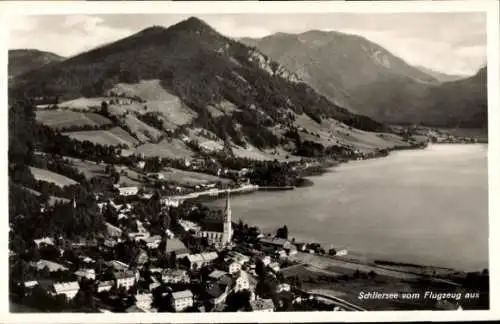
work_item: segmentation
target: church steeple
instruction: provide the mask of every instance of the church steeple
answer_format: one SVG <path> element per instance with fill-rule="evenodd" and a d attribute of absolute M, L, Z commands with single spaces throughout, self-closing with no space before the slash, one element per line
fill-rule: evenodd
<path fill-rule="evenodd" d="M 224 213 L 223 238 L 224 244 L 228 244 L 231 242 L 232 234 L 232 213 L 230 203 L 230 191 L 229 189 L 227 190 L 226 205 Z"/>

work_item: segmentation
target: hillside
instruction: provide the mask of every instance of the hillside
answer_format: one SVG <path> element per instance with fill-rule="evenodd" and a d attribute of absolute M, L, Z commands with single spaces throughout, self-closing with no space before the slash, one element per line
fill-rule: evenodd
<path fill-rule="evenodd" d="M 64 58 L 53 53 L 49 52 L 41 51 L 33 49 L 18 49 L 14 50 L 8 50 L 8 72 L 9 78 L 17 76 L 29 71 L 37 69 L 47 64 L 64 60 Z"/>
<path fill-rule="evenodd" d="M 469 76 L 465 75 L 452 75 L 444 73 L 428 68 L 421 66 L 417 66 L 420 70 L 429 75 L 433 77 L 440 82 L 450 82 L 457 81 L 463 79 L 465 79 Z"/>
<path fill-rule="evenodd" d="M 426 123 L 430 125 L 447 126 L 455 124 L 456 120 L 467 121 L 471 113 L 465 113 L 468 109 L 476 111 L 472 115 L 480 115 L 484 113 L 481 109 L 482 104 L 464 107 L 457 98 L 466 98 L 468 102 L 481 102 L 486 100 L 485 94 L 486 82 L 482 85 L 484 91 L 469 90 L 466 86 L 461 88 L 462 92 L 452 93 L 451 89 L 459 88 L 441 82 L 443 76 L 434 75 L 408 64 L 382 47 L 362 37 L 336 32 L 310 31 L 296 35 L 279 33 L 259 39 L 241 39 L 244 43 L 254 46 L 299 76 L 319 92 L 338 104 L 347 107 L 351 110 L 388 123 Z M 478 120 L 474 123 L 468 123 L 473 127 L 484 126 L 484 121 Z M 465 85 L 469 82 L 477 84 L 478 80 L 462 81 Z M 433 111 L 438 105 L 439 100 L 439 113 Z M 447 115 L 455 117 L 447 119 Z M 448 97 L 451 102 L 445 102 Z M 454 107 L 457 102 L 460 107 Z"/>
<path fill-rule="evenodd" d="M 110 113 L 122 119 L 131 113 L 144 122 L 178 139 L 189 129 L 203 128 L 222 142 L 230 140 L 236 149 L 264 150 L 295 143 L 284 134 L 297 129 L 299 116 L 306 117 L 319 125 L 328 122 L 331 127 L 345 127 L 347 133 L 359 128 L 367 133 L 390 131 L 385 125 L 365 116 L 354 113 L 333 103 L 306 84 L 299 77 L 257 50 L 223 36 L 198 18 L 190 18 L 168 28 L 151 27 L 131 36 L 73 57 L 64 61 L 46 66 L 13 79 L 9 88 L 11 98 L 27 95 L 44 101 L 57 97 L 62 106 L 72 109 L 97 110 L 103 100 L 108 103 Z M 111 137 L 101 131 L 78 132 L 78 137 L 111 143 Z M 341 147 L 356 147 L 356 143 L 347 136 L 344 141 L 330 141 Z M 383 143 L 383 147 L 393 147 L 396 143 L 389 141 Z M 148 143 L 148 151 L 156 151 L 152 146 L 162 144 Z M 141 131 L 141 141 L 150 137 Z M 378 144 L 370 148 L 379 149 Z"/>

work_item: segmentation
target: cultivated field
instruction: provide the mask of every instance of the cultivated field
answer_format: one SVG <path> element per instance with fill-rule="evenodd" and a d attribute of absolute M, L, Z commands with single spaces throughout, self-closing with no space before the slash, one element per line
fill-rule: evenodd
<path fill-rule="evenodd" d="M 232 180 L 220 178 L 212 175 L 197 172 L 193 172 L 181 170 L 173 168 L 164 168 L 160 173 L 164 175 L 164 180 L 174 182 L 180 185 L 196 185 L 212 183 L 219 182 L 226 183 L 230 183 Z"/>
<path fill-rule="evenodd" d="M 97 163 L 92 161 L 82 160 L 70 157 L 63 157 L 69 164 L 77 169 L 84 174 L 85 178 L 89 180 L 95 177 L 105 176 L 107 175 L 105 171 L 105 165 L 101 164 L 97 164 Z"/>
<path fill-rule="evenodd" d="M 142 114 L 148 112 L 160 112 L 163 116 L 164 125 L 166 129 L 175 129 L 177 126 L 189 123 L 197 114 L 183 103 L 178 97 L 166 91 L 160 83 L 160 80 L 143 80 L 136 84 L 127 84 L 121 83 L 116 85 L 108 91 L 108 95 L 114 94 L 129 97 L 138 97 L 147 102 L 143 103 L 136 103 L 117 105 L 111 105 L 110 111 L 114 114 L 120 115 L 127 111 L 134 111 Z"/>
<path fill-rule="evenodd" d="M 136 186 L 140 187 L 144 184 L 142 179 L 143 175 L 125 166 L 115 166 L 115 170 L 120 173 L 119 184 L 124 187 L 131 186 Z"/>
<path fill-rule="evenodd" d="M 148 143 L 141 145 L 137 147 L 135 153 L 140 155 L 141 154 L 147 157 L 155 156 L 168 158 L 177 159 L 185 157 L 190 157 L 194 155 L 193 151 L 183 142 L 177 139 L 170 140 L 164 140 L 156 144 L 152 143 Z"/>
<path fill-rule="evenodd" d="M 71 127 L 78 127 L 89 126 L 96 127 L 108 125 L 112 124 L 111 120 L 105 117 L 95 113 L 84 113 L 66 110 L 36 110 L 36 121 L 54 129 L 61 129 Z"/>
<path fill-rule="evenodd" d="M 138 144 L 138 140 L 133 137 L 120 127 L 115 127 L 109 130 L 78 131 L 62 133 L 67 136 L 78 141 L 88 141 L 96 144 L 113 146 L 122 145 L 127 145 L 128 147 L 132 147 Z"/>
<path fill-rule="evenodd" d="M 76 99 L 64 102 L 59 104 L 59 107 L 74 109 L 83 110 L 87 110 L 90 108 L 100 108 L 103 101 L 107 100 L 107 98 L 101 97 L 96 97 L 88 98 L 82 97 Z"/>
<path fill-rule="evenodd" d="M 296 119 L 295 124 L 299 127 L 304 128 L 307 132 L 300 132 L 301 138 L 307 140 L 322 143 L 325 147 L 337 144 L 342 145 L 353 145 L 357 147 L 362 151 L 370 151 L 377 149 L 391 148 L 395 146 L 404 146 L 408 145 L 399 136 L 392 134 L 382 134 L 370 132 L 352 128 L 342 123 L 332 119 L 326 119 L 320 124 L 316 122 L 303 113 L 302 115 L 296 115 Z"/>
<path fill-rule="evenodd" d="M 131 114 L 126 115 L 128 116 L 123 117 L 123 121 L 128 127 L 133 135 L 134 135 L 142 142 L 156 141 L 162 134 L 161 131 L 157 130 L 156 128 L 152 127 L 138 119 L 137 117 Z"/>
<path fill-rule="evenodd" d="M 58 197 L 54 196 L 50 196 L 50 197 L 48 202 L 51 207 L 57 203 L 69 203 L 70 201 L 69 199 L 65 198 Z M 27 188 L 14 183 L 9 183 L 9 185 L 15 186 L 19 188 L 29 192 L 37 196 L 39 196 L 42 194 L 41 193 L 33 189 Z"/>
<path fill-rule="evenodd" d="M 70 185 L 77 184 L 77 182 L 76 181 L 59 174 L 50 171 L 45 169 L 42 169 L 34 167 L 30 167 L 30 170 L 35 179 L 53 183 L 61 187 L 67 186 Z"/>

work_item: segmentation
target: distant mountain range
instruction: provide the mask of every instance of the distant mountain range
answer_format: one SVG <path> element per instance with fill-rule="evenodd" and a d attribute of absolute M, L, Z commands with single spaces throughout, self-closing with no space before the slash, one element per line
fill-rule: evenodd
<path fill-rule="evenodd" d="M 277 33 L 260 39 L 242 38 L 242 42 L 250 46 L 254 46 L 296 74 L 319 92 L 337 104 L 386 123 L 422 123 L 433 126 L 457 126 L 484 127 L 486 123 L 486 72 L 480 72 L 475 76 L 467 78 L 448 76 L 423 68 L 413 67 L 384 48 L 360 36 L 340 33 L 313 30 L 300 34 Z"/>
<path fill-rule="evenodd" d="M 45 65 L 12 78 L 9 85 L 10 98 L 28 97 L 45 98 L 58 97 L 60 101 L 87 98 L 108 98 L 119 95 L 129 97 L 136 104 L 117 108 L 136 112 L 146 105 L 157 105 L 164 121 L 169 124 L 176 112 L 171 103 L 177 100 L 181 102 L 183 111 L 194 118 L 183 123 L 181 134 L 201 128 L 213 134 L 219 140 L 243 147 L 254 147 L 260 149 L 297 145 L 297 134 L 303 140 L 341 147 L 360 148 L 368 150 L 405 144 L 399 139 L 392 137 L 388 140 L 371 132 L 391 131 L 386 125 L 366 116 L 350 111 L 314 90 L 301 76 L 263 54 L 259 50 L 251 48 L 238 41 L 223 36 L 198 18 L 192 17 L 168 28 L 156 26 L 145 29 L 131 36 L 61 61 Z M 406 73 L 422 78 L 424 82 L 437 82 L 417 69 L 413 69 L 398 62 Z M 169 93 L 160 95 L 161 100 L 151 94 L 156 91 Z M 207 140 L 206 136 L 199 141 Z"/>
<path fill-rule="evenodd" d="M 35 70 L 47 64 L 64 60 L 64 58 L 56 54 L 49 52 L 32 49 L 17 49 L 13 50 L 9 50 L 8 55 L 8 74 L 10 78 L 14 77 L 29 71 Z"/>
<path fill-rule="evenodd" d="M 444 73 L 428 68 L 422 66 L 418 66 L 416 67 L 425 73 L 433 77 L 440 82 L 450 82 L 468 78 L 470 76 L 464 75 L 452 75 Z"/>

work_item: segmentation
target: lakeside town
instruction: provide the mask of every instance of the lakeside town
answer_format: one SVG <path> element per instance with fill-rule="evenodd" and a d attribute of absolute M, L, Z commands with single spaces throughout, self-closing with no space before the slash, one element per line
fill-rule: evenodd
<path fill-rule="evenodd" d="M 25 40 L 29 46 L 50 45 L 46 50 L 23 48 L 9 50 L 8 89 L 9 300 L 11 313 L 167 313 L 440 310 L 485 310 L 490 308 L 488 262 L 476 263 L 485 269 L 454 269 L 411 261 L 431 249 L 438 257 L 417 260 L 458 259 L 488 251 L 485 246 L 463 249 L 454 240 L 487 239 L 487 213 L 482 211 L 485 182 L 440 186 L 432 192 L 414 167 L 398 172 L 390 164 L 385 172 L 369 168 L 367 177 L 353 169 L 354 179 L 334 180 L 321 188 L 318 177 L 347 162 L 383 158 L 399 150 L 423 150 L 433 145 L 487 143 L 486 63 L 469 67 L 476 72 L 458 76 L 438 74 L 413 65 L 366 38 L 307 25 L 310 18 L 294 24 L 304 29 L 301 35 L 282 30 L 291 17 L 282 17 L 283 27 L 268 26 L 271 49 L 263 49 L 262 39 L 245 39 L 223 34 L 198 17 L 148 16 L 120 20 L 128 27 L 115 34 L 104 35 L 116 28 L 113 16 L 79 16 L 77 23 L 69 13 L 56 19 L 41 15 L 28 15 L 20 22 L 28 27 L 12 31 L 11 41 Z M 254 220 L 273 217 L 266 205 L 251 201 L 257 208 L 242 216 L 236 207 L 239 194 L 254 198 L 260 190 L 275 201 L 270 206 L 283 213 L 268 228 Z M 473 226 L 461 222 L 455 232 L 456 211 L 435 208 L 435 215 L 424 208 L 431 204 L 447 209 L 449 202 L 438 195 L 446 190 L 447 198 L 472 206 L 463 213 L 474 215 Z M 453 231 L 423 246 L 410 241 L 404 247 L 418 252 L 389 250 L 399 244 L 388 233 L 407 239 L 409 229 L 425 240 L 450 227 Z M 81 42 L 64 43 L 61 36 L 66 32 L 90 37 L 86 48 L 78 46 L 62 56 L 54 52 Z M 372 246 L 388 259 L 356 254 L 346 244 L 361 242 L 365 236 L 371 238 L 358 246 Z M 457 199 L 452 188 L 473 187 L 482 199 L 469 199 L 469 190 Z M 422 166 L 432 184 L 449 185 Z M 299 204 L 276 203 L 277 192 Z M 416 219 L 435 228 L 433 233 L 410 222 Z M 388 175 L 405 180 L 402 187 L 392 186 Z M 438 245 L 447 240 L 455 244 L 453 252 Z M 313 224 L 327 229 L 322 235 L 308 227 Z M 320 188 L 311 194 L 304 200 L 303 191 Z M 235 22 L 244 21 L 244 14 L 231 18 Z M 355 200 L 347 188 L 351 183 L 356 194 Z M 391 27 L 400 32 L 401 21 Z M 455 172 L 438 160 L 435 164 Z M 317 212 L 312 205 L 326 207 Z M 333 16 L 324 21 L 341 21 Z M 407 164 L 417 165 L 412 156 Z M 349 220 L 356 224 L 347 231 Z M 383 239 L 390 244 L 376 246 Z M 418 213 L 402 215 L 410 209 Z"/>
<path fill-rule="evenodd" d="M 424 288 L 445 291 L 476 291 L 483 284 L 488 272 L 468 273 L 447 269 L 356 258 L 343 248 L 326 248 L 314 242 L 296 242 L 285 225 L 274 233 L 264 233 L 257 227 L 244 224 L 231 210 L 230 196 L 261 190 L 294 190 L 289 182 L 268 183 L 276 186 L 260 186 L 252 183 L 248 176 L 256 171 L 248 167 L 237 170 L 219 169 L 214 173 L 227 175 L 232 181 L 204 182 L 191 186 L 174 185 L 165 179 L 163 166 L 158 172 L 147 172 L 158 160 L 139 161 L 129 168 L 109 168 L 111 177 L 123 178 L 132 173 L 144 182 L 144 186 L 121 186 L 119 181 L 107 191 L 95 192 L 89 197 L 98 207 L 90 213 L 102 219 L 104 227 L 94 226 L 84 235 L 43 235 L 43 230 L 32 229 L 31 233 L 40 233 L 30 242 L 14 234 L 22 231 L 22 218 L 11 221 L 11 227 L 10 276 L 12 310 L 66 312 L 203 312 L 226 311 L 295 311 L 314 310 L 359 311 L 378 309 L 457 309 L 481 307 L 482 299 L 456 300 L 360 300 L 359 295 L 362 291 L 410 291 Z M 41 218 L 62 213 L 71 218 L 88 210 L 89 203 L 76 198 L 57 198 L 45 194 L 36 197 Z M 324 163 L 310 160 L 293 163 L 289 170 L 309 170 L 300 174 L 316 174 L 324 172 Z M 207 166 L 203 162 L 183 160 L 176 164 L 187 172 L 194 172 Z M 221 210 L 206 207 L 203 203 L 206 199 L 226 199 L 226 207 Z M 47 161 L 58 158 L 42 154 Z M 91 227 L 95 219 L 86 219 Z M 481 291 L 481 298 L 485 297 L 485 291 Z"/>

